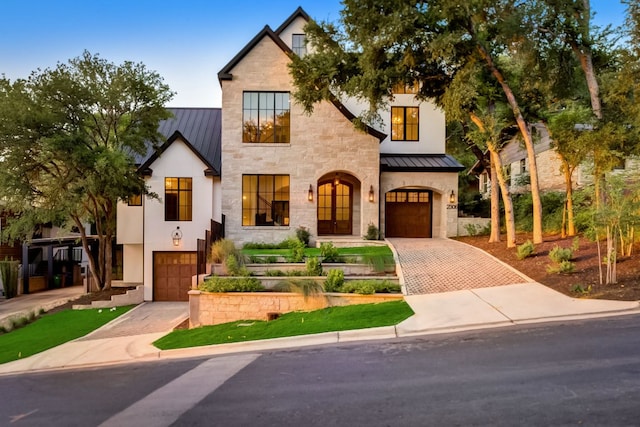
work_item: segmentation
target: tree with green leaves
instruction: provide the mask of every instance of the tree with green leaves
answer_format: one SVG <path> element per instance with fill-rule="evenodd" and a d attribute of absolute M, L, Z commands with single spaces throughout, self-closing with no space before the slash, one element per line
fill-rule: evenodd
<path fill-rule="evenodd" d="M 369 103 L 369 109 L 359 120 L 371 122 L 379 118 L 376 113 L 387 104 L 393 85 L 420 83 L 419 99 L 432 99 L 442 108 L 442 96 L 457 72 L 470 64 L 478 64 L 485 68 L 502 92 L 526 147 L 530 168 L 533 209 L 533 243 L 542 242 L 542 212 L 533 139 L 521 105 L 522 101 L 513 89 L 507 69 L 502 67 L 501 59 L 525 40 L 528 34 L 528 21 L 523 15 L 527 10 L 516 0 L 481 0 L 469 2 L 452 2 L 448 0 L 417 1 L 413 0 L 398 2 L 387 0 L 344 0 L 340 26 L 330 23 L 309 23 L 306 28 L 307 39 L 312 47 L 311 53 L 301 58 L 293 57 L 290 69 L 297 90 L 293 96 L 309 112 L 316 102 L 344 96 L 356 97 Z"/>
<path fill-rule="evenodd" d="M 4 239 L 13 238 L 30 239 L 36 227 L 50 222 L 66 229 L 74 227 L 79 230 L 83 246 L 88 255 L 92 277 L 100 289 L 110 288 L 112 271 L 112 245 L 116 230 L 116 207 L 118 200 L 126 200 L 130 195 L 147 193 L 145 183 L 136 170 L 134 156 L 147 154 L 147 142 L 156 143 L 162 141 L 158 129 L 159 121 L 171 116 L 164 106 L 174 95 L 160 76 L 140 63 L 127 62 L 117 65 L 85 51 L 82 56 L 58 64 L 55 68 L 35 71 L 28 78 L 11 81 L 3 77 L 0 81 L 0 197 L 4 207 L 14 215 L 3 235 Z M 98 250 L 95 255 L 90 247 L 90 236 L 84 228 L 88 222 L 95 227 Z"/>

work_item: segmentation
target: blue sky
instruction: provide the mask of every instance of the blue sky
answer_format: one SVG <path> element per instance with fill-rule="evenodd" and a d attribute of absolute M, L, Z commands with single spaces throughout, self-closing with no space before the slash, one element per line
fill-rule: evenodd
<path fill-rule="evenodd" d="M 65 62 L 87 50 L 117 64 L 125 60 L 144 63 L 149 69 L 157 71 L 177 94 L 169 105 L 175 107 L 219 107 L 221 103 L 217 72 L 266 25 L 276 28 L 300 5 L 315 20 L 338 20 L 341 5 L 339 0 L 244 0 L 238 1 L 216 0 L 182 0 L 178 1 L 152 0 L 0 0 L 0 12 L 4 18 L 0 30 L 0 73 L 11 79 L 26 77 L 37 68 L 54 67 L 57 62 Z M 596 23 L 621 25 L 624 18 L 624 7 L 619 0 L 591 0 L 592 9 L 596 12 Z"/>

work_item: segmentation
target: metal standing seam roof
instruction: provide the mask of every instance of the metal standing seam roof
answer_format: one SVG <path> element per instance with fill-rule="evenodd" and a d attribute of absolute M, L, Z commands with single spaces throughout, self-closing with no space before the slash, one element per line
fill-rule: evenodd
<path fill-rule="evenodd" d="M 159 122 L 158 131 L 167 139 L 156 152 L 149 143 L 148 153 L 143 157 L 136 159 L 136 163 L 141 165 L 140 170 L 150 167 L 151 165 L 174 140 L 178 136 L 182 136 L 187 144 L 212 170 L 213 175 L 220 175 L 221 165 L 221 108 L 168 108 L 174 117 Z"/>
<path fill-rule="evenodd" d="M 454 158 L 447 154 L 438 155 L 436 154 L 380 154 L 381 171 L 408 171 L 431 172 L 460 172 L 466 168 Z"/>

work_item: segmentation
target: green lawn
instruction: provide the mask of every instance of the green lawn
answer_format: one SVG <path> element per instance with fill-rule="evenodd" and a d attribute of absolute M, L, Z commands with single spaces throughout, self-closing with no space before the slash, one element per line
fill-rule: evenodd
<path fill-rule="evenodd" d="M 367 256 L 387 256 L 392 257 L 393 255 L 391 249 L 385 245 L 378 246 L 367 246 L 359 247 L 337 248 L 339 256 L 352 256 L 356 255 Z M 291 255 L 292 251 L 291 249 L 242 249 L 242 253 L 248 256 L 261 255 L 277 255 L 286 256 Z M 311 256 L 316 257 L 320 256 L 320 248 L 305 248 L 304 252 L 305 256 Z"/>
<path fill-rule="evenodd" d="M 284 314 L 279 318 L 270 322 L 258 321 L 241 321 L 212 326 L 208 326 L 187 330 L 177 330 L 157 340 L 154 345 L 162 350 L 265 339 L 357 329 L 395 325 L 414 314 L 406 302 L 402 300 L 376 304 L 367 304 L 328 308 L 310 312 L 295 312 Z"/>
<path fill-rule="evenodd" d="M 91 332 L 130 310 L 133 306 L 119 307 L 115 310 L 108 309 L 66 310 L 51 314 L 45 314 L 34 322 L 5 334 L 0 335 L 0 364 L 27 357 L 54 347 L 83 336 Z"/>

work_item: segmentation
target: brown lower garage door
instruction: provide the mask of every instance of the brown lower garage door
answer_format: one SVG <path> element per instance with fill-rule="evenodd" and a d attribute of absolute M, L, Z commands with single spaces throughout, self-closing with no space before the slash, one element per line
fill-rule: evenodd
<path fill-rule="evenodd" d="M 197 263 L 196 256 L 196 252 L 154 252 L 154 264 L 153 297 L 154 301 L 188 301 L 188 292 L 191 288 L 192 276 L 196 275 L 196 269 Z"/>
<path fill-rule="evenodd" d="M 432 237 L 431 210 L 431 191 L 408 191 L 394 191 L 386 193 L 385 200 L 385 237 Z"/>

